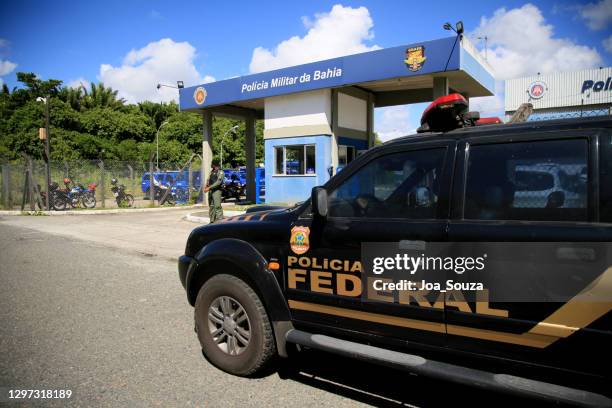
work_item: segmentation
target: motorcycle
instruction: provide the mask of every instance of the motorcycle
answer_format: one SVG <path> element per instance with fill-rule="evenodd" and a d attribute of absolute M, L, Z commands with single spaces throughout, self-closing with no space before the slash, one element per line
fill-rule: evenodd
<path fill-rule="evenodd" d="M 171 189 L 166 195 L 166 192 L 169 188 L 169 186 L 161 184 L 154 184 L 154 199 L 158 201 L 159 205 L 163 205 L 167 203 L 171 205 L 175 205 L 177 200 L 176 189 Z"/>
<path fill-rule="evenodd" d="M 50 205 L 54 210 L 61 211 L 65 210 L 72 203 L 72 199 L 66 190 L 60 189 L 58 183 L 54 182 L 49 186 L 49 191 Z"/>
<path fill-rule="evenodd" d="M 78 184 L 79 190 L 80 188 L 81 204 L 86 208 L 95 208 L 97 201 L 96 203 L 95 191 L 96 193 L 97 183 L 89 183 L 87 189 L 85 190 L 82 185 Z"/>
<path fill-rule="evenodd" d="M 121 184 L 117 185 L 117 179 L 113 178 L 111 181 L 111 191 L 115 197 L 118 207 L 133 207 L 134 203 L 134 198 L 132 195 L 125 192 L 125 186 Z"/>
<path fill-rule="evenodd" d="M 234 198 L 236 203 L 244 193 L 244 186 L 240 182 L 236 175 L 232 175 L 230 183 L 224 183 L 221 190 L 222 192 L 222 201 L 226 201 L 227 199 Z"/>

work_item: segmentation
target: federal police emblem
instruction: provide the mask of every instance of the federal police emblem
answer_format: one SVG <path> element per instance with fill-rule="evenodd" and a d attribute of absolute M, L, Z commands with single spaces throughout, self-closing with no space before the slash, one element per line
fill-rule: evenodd
<path fill-rule="evenodd" d="M 423 66 L 427 58 L 426 57 L 424 52 L 425 46 L 418 46 L 416 47 L 411 47 L 406 50 L 405 63 L 410 71 L 414 72 L 420 70 Z"/>
<path fill-rule="evenodd" d="M 290 244 L 291 250 L 295 253 L 299 255 L 304 253 L 308 251 L 309 247 L 309 235 L 310 231 L 309 227 L 299 226 L 294 226 L 291 230 Z"/>
<path fill-rule="evenodd" d="M 207 94 L 206 90 L 202 87 L 198 87 L 195 91 L 194 94 L 194 98 L 195 102 L 199 105 L 203 104 L 206 98 Z"/>

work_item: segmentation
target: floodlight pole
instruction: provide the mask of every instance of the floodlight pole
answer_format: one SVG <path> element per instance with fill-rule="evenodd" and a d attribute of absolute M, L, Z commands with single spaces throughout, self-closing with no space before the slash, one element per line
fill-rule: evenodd
<path fill-rule="evenodd" d="M 46 182 L 47 186 L 46 201 L 45 205 L 47 211 L 50 211 L 50 187 L 51 183 L 50 168 L 50 114 L 49 112 L 50 96 L 44 97 L 46 98 L 41 98 L 45 105 L 45 130 L 46 134 L 45 141 Z"/>

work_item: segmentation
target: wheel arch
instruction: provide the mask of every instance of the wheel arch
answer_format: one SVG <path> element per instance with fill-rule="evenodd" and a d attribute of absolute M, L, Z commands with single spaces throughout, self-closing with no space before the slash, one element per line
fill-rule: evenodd
<path fill-rule="evenodd" d="M 198 293 L 207 280 L 218 274 L 230 274 L 236 276 L 246 282 L 255 292 L 259 296 L 272 324 L 277 345 L 278 354 L 286 357 L 285 336 L 286 332 L 292 328 L 290 312 L 280 285 L 275 275 L 267 266 L 267 262 L 260 252 L 248 242 L 233 238 L 224 238 L 212 242 L 204 246 L 196 255 L 187 272 L 186 281 L 186 290 L 189 303 L 194 306 Z"/>

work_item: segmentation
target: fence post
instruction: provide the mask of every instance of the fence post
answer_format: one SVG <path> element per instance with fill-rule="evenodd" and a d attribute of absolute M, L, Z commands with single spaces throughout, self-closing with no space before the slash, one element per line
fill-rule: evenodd
<path fill-rule="evenodd" d="M 127 164 L 128 169 L 129 171 L 129 175 L 131 182 L 131 192 L 133 196 L 135 193 L 135 189 L 134 174 L 133 167 L 129 164 Z"/>
<path fill-rule="evenodd" d="M 10 165 L 6 164 L 7 165 L 2 165 L 2 189 L 3 205 L 6 210 L 10 209 L 12 204 L 10 198 Z"/>
<path fill-rule="evenodd" d="M 31 212 L 35 210 L 34 196 L 34 192 L 33 183 L 34 183 L 33 170 L 32 159 L 28 156 L 27 163 L 27 167 L 28 189 L 28 194 L 30 205 Z"/>
<path fill-rule="evenodd" d="M 153 163 L 151 160 L 149 163 L 149 196 L 150 204 L 151 206 L 155 206 L 154 195 L 155 197 L 154 178 L 153 174 L 154 170 Z"/>
<path fill-rule="evenodd" d="M 100 172 L 100 186 L 101 200 L 101 204 L 102 208 L 105 208 L 105 171 L 104 164 L 103 160 L 100 160 L 99 164 Z"/>
<path fill-rule="evenodd" d="M 190 159 L 188 170 L 188 182 L 187 195 L 188 203 L 191 204 L 191 194 L 193 183 L 192 163 Z"/>

